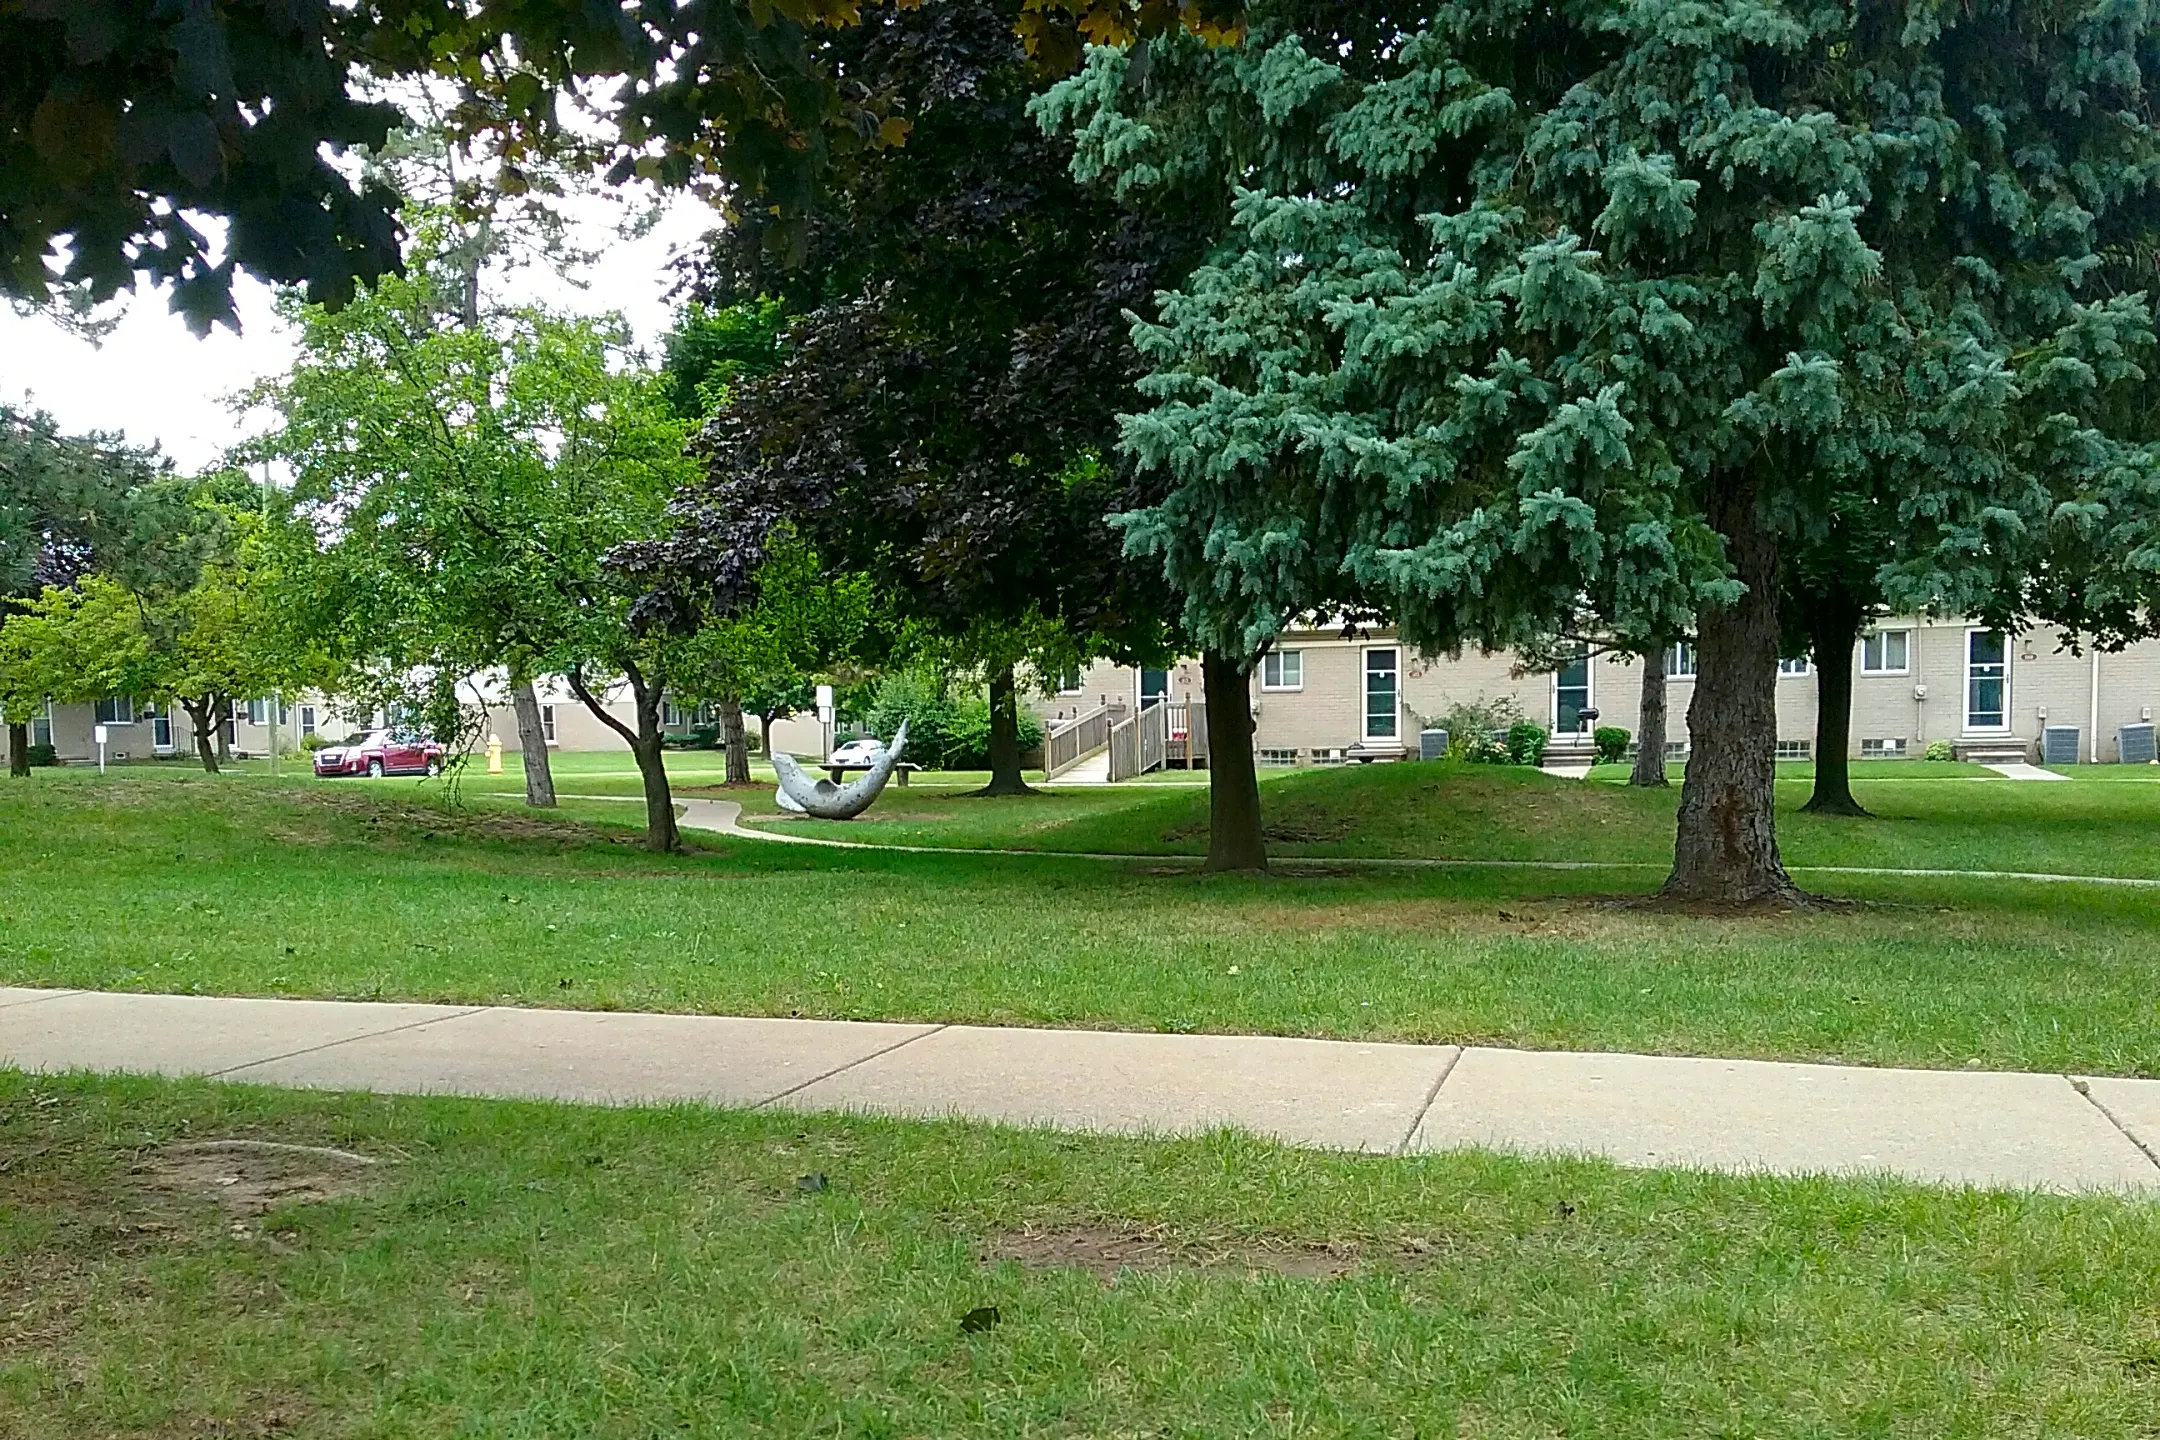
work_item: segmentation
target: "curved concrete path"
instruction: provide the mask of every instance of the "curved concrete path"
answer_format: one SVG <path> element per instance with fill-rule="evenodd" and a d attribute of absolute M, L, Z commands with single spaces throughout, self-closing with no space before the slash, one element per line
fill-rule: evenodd
<path fill-rule="evenodd" d="M 31 1071 L 142 1072 L 306 1088 L 620 1104 L 683 1102 L 973 1120 L 1127 1134 L 1171 1134 L 1234 1126 L 1298 1146 L 1391 1155 L 1465 1148 L 1601 1157 L 1623 1164 L 1785 1174 L 1883 1175 L 1943 1185 L 2160 1195 L 2160 1081 L 1967 1071 L 1920 1071 L 1754 1061 L 1225 1035 L 1191 1035 L 39 990 L 0 989 L 0 1065 Z"/>
<path fill-rule="evenodd" d="M 676 801 L 682 826 L 744 839 L 862 851 L 889 851 L 927 855 L 994 856 L 1197 865 L 1198 856 L 928 846 L 851 841 L 829 837 L 792 834 L 742 823 L 742 808 L 739 802 L 680 797 Z M 1277 865 L 1339 868 L 1518 869 L 1557 871 L 1624 870 L 1667 871 L 1670 864 L 1655 862 L 1410 858 L 1390 857 L 1287 857 L 1276 860 Z M 1794 875 L 1986 879 L 2160 890 L 2160 878 L 2100 876 L 2039 872 L 1799 865 L 1786 867 Z M 566 796 L 562 799 L 612 800 L 635 797 Z"/>

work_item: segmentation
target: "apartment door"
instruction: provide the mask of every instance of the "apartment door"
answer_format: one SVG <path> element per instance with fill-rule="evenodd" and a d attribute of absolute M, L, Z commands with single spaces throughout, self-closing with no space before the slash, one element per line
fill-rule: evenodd
<path fill-rule="evenodd" d="M 1965 729 L 1970 732 L 2001 731 L 2007 729 L 2007 636 L 2000 631 L 1972 630 L 1967 633 L 1966 698 Z"/>
<path fill-rule="evenodd" d="M 1391 647 L 1364 651 L 1364 740 L 1371 742 L 1393 742 L 1399 739 L 1399 652 Z"/>
<path fill-rule="evenodd" d="M 1553 730 L 1559 734 L 1574 734 L 1581 729 L 1581 712 L 1592 705 L 1591 663 L 1587 653 L 1579 653 L 1555 672 L 1553 699 Z"/>
<path fill-rule="evenodd" d="M 1143 668 L 1140 672 L 1138 687 L 1138 708 L 1144 710 L 1164 702 L 1170 697 L 1171 687 L 1170 672 L 1166 669 L 1153 669 Z"/>

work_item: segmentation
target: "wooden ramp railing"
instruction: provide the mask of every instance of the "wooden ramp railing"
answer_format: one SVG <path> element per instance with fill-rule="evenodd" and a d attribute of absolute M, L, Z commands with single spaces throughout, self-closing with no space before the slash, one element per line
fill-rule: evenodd
<path fill-rule="evenodd" d="M 1044 745 L 1045 781 L 1053 779 L 1110 744 L 1113 711 L 1107 706 L 1098 706 L 1060 725 L 1046 734 Z"/>
<path fill-rule="evenodd" d="M 1189 766 L 1206 762 L 1207 743 L 1204 707 L 1183 701 L 1163 701 L 1140 711 L 1112 726 L 1109 735 L 1109 780 L 1115 782 L 1133 778 L 1173 762 Z"/>

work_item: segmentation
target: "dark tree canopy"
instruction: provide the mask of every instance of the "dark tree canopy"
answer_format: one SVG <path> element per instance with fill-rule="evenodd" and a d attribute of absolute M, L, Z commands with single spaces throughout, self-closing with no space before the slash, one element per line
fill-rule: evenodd
<path fill-rule="evenodd" d="M 830 566 L 869 574 L 915 618 L 956 634 L 977 623 L 1046 618 L 1071 633 L 1145 644 L 1160 634 L 1161 597 L 1124 564 L 1104 515 L 1132 498 L 1113 454 L 1116 420 L 1137 369 L 1123 312 L 1144 307 L 1195 250 L 1198 233 L 1130 211 L 1070 179 L 1068 145 L 1044 136 L 1026 113 L 1037 79 L 1013 33 L 1013 8 L 986 0 L 943 0 L 916 8 L 881 6 L 830 40 L 830 65 L 892 95 L 909 124 L 909 144 L 833 170 L 827 195 L 803 220 L 803 249 L 791 258 L 756 217 L 717 235 L 700 286 L 715 304 L 774 294 L 799 313 L 779 369 L 741 383 L 698 441 L 710 464 L 710 482 L 678 501 L 679 535 L 633 557 L 655 583 L 678 592 L 721 593 L 748 573 L 743 551 L 776 519 L 791 518 Z"/>
<path fill-rule="evenodd" d="M 461 97 L 449 120 L 454 137 L 484 136 L 511 181 L 531 154 L 583 153 L 618 181 L 637 175 L 669 185 L 700 185 L 749 212 L 776 205 L 785 218 L 805 206 L 830 159 L 904 141 L 907 127 L 877 89 L 825 64 L 827 35 L 858 17 L 858 0 L 510 0 L 482 5 L 438 0 L 0 0 L 0 294 L 36 303 L 58 288 L 93 302 L 131 284 L 137 271 L 174 286 L 174 304 L 198 330 L 233 321 L 229 289 L 235 269 L 306 286 L 311 299 L 340 304 L 355 285 L 399 266 L 395 197 L 379 187 L 354 188 L 322 155 L 323 148 L 378 144 L 401 115 L 356 90 L 356 76 L 446 83 Z M 1072 57 L 1078 34 L 1102 38 L 1186 23 L 1208 25 L 1216 8 L 1121 0 L 1065 0 L 1029 11 L 1030 37 L 1046 56 Z M 610 119 L 617 132 L 601 145 L 563 121 L 563 106 L 584 105 Z M 193 214 L 228 220 L 226 257 L 215 265 Z M 71 243 L 67 266 L 55 282 L 45 262 L 59 239 Z"/>

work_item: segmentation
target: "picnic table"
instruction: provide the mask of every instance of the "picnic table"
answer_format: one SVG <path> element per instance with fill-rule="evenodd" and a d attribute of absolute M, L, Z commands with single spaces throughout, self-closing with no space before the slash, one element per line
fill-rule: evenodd
<path fill-rule="evenodd" d="M 826 771 L 835 785 L 844 783 L 846 775 L 851 772 L 866 772 L 873 767 L 869 762 L 829 762 L 821 762 L 817 767 Z M 908 787 L 910 773 L 919 767 L 913 762 L 901 761 L 894 767 L 899 785 L 904 788 Z"/>

